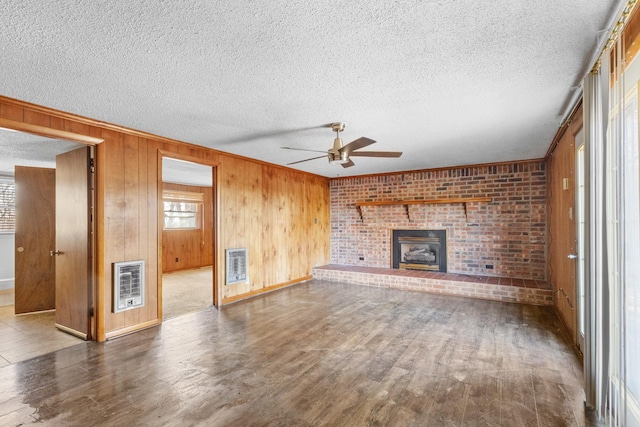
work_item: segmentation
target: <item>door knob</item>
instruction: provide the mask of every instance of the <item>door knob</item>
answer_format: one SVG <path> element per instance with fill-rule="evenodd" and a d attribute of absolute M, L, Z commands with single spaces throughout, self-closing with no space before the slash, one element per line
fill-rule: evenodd
<path fill-rule="evenodd" d="M 63 254 L 63 252 L 59 250 L 55 250 L 57 251 L 50 251 L 50 256 L 59 255 Z"/>
<path fill-rule="evenodd" d="M 568 254 L 568 259 L 574 260 L 578 258 L 578 255 L 573 253 L 572 254 Z"/>

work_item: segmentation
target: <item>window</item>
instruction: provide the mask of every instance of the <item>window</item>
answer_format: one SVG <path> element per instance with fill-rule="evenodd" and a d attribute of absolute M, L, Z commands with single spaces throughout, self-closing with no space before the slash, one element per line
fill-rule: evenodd
<path fill-rule="evenodd" d="M 13 179 L 0 177 L 0 232 L 11 232 L 15 231 L 15 183 Z"/>
<path fill-rule="evenodd" d="M 608 230 L 609 240 L 608 247 L 610 303 L 613 345 L 611 349 L 612 378 L 616 395 L 612 398 L 620 407 L 612 412 L 618 417 L 629 422 L 633 419 L 637 424 L 640 419 L 640 360 L 637 356 L 640 352 L 640 266 L 640 198 L 639 131 L 638 120 L 639 108 L 638 95 L 639 87 L 637 77 L 630 87 L 622 98 L 620 88 L 614 93 L 610 115 L 610 134 L 607 154 L 608 170 Z"/>
<path fill-rule="evenodd" d="M 202 193 L 181 191 L 165 190 L 163 193 L 164 230 L 193 230 L 202 228 L 203 216 L 202 212 L 203 208 L 204 194 Z"/>
<path fill-rule="evenodd" d="M 628 390 L 637 405 L 640 400 L 640 365 L 638 357 L 640 353 L 640 317 L 638 312 L 640 305 L 638 298 L 640 293 L 640 266 L 637 261 L 640 257 L 640 201 L 639 197 L 640 183 L 640 177 L 638 149 L 638 99 L 636 86 L 633 90 L 624 112 L 624 131 L 621 143 L 619 160 L 621 168 L 618 175 L 620 179 L 620 234 L 625 237 L 621 239 L 620 270 L 624 294 L 622 302 L 625 306 L 619 307 L 626 334 L 620 338 L 624 353 L 625 366 L 621 366 L 621 375 L 625 380 Z"/>

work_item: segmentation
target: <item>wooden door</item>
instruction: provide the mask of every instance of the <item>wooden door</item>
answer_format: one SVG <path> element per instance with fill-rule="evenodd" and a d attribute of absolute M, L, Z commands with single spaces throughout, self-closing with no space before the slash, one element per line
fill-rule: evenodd
<path fill-rule="evenodd" d="M 576 196 L 576 137 L 582 126 L 581 109 L 573 117 L 573 121 L 560 140 L 548 160 L 547 166 L 548 180 L 548 267 L 549 271 L 548 278 L 552 285 L 555 292 L 555 305 L 557 313 L 567 328 L 574 345 L 578 345 L 578 307 L 579 303 L 576 274 L 579 254 L 577 243 L 577 218 L 579 214 Z"/>
<path fill-rule="evenodd" d="M 20 314 L 55 309 L 55 258 L 49 254 L 55 247 L 55 169 L 15 166 L 16 197 L 15 261 L 15 314 Z"/>
<path fill-rule="evenodd" d="M 56 327 L 84 339 L 91 339 L 91 318 L 90 311 L 93 294 L 92 272 L 91 229 L 91 186 L 90 147 L 82 148 L 56 156 Z"/>

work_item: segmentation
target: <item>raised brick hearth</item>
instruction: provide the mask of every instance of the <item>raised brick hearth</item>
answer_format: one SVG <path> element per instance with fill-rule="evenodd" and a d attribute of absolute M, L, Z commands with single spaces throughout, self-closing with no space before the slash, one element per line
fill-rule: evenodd
<path fill-rule="evenodd" d="M 547 282 L 538 280 L 446 273 L 371 267 L 336 265 L 332 264 L 313 268 L 313 279 L 344 282 L 353 284 L 424 292 L 468 297 L 489 300 L 530 304 L 537 305 L 553 305 L 553 290 Z"/>

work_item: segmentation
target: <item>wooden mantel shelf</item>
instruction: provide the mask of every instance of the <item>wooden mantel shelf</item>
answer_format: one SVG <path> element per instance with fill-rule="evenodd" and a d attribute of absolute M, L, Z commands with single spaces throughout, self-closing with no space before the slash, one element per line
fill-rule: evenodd
<path fill-rule="evenodd" d="M 475 198 L 446 198 L 438 199 L 416 200 L 406 200 L 384 201 L 369 201 L 355 202 L 355 206 L 361 207 L 362 206 L 370 206 L 393 205 L 401 205 L 424 204 L 437 204 L 456 203 L 483 202 L 487 203 L 492 201 L 492 197 L 477 197 Z"/>
<path fill-rule="evenodd" d="M 409 216 L 408 205 L 425 204 L 441 204 L 464 203 L 465 207 L 465 215 L 467 215 L 467 203 L 487 203 L 492 202 L 492 197 L 476 197 L 472 198 L 447 198 L 437 199 L 415 200 L 401 200 L 379 201 L 365 201 L 355 202 L 354 205 L 358 210 L 362 222 L 364 219 L 361 208 L 364 206 L 375 206 L 398 205 L 404 205 L 408 218 Z"/>

